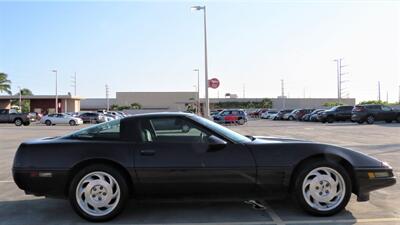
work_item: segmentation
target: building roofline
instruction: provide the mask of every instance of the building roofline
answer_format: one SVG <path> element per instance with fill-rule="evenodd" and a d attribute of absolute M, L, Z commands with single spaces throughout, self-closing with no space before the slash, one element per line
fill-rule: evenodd
<path fill-rule="evenodd" d="M 22 97 L 21 98 L 25 100 L 27 99 L 31 100 L 32 99 L 54 99 L 57 97 L 54 95 L 22 95 Z M 58 99 L 63 99 L 80 100 L 85 98 L 83 98 L 78 96 L 64 95 L 58 95 Z M 4 96 L 0 96 L 0 100 L 18 100 L 20 96 L 16 95 L 2 95 Z"/>

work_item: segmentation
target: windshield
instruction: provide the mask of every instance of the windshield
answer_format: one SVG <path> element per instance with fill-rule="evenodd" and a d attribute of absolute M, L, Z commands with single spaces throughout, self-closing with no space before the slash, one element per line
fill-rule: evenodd
<path fill-rule="evenodd" d="M 198 116 L 192 115 L 194 116 L 191 116 L 192 119 L 206 127 L 229 139 L 234 141 L 235 142 L 241 143 L 250 142 L 251 140 L 247 137 L 233 131 L 229 129 L 210 120 Z"/>

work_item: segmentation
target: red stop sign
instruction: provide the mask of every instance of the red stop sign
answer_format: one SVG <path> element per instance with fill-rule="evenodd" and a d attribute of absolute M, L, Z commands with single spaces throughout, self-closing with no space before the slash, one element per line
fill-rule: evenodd
<path fill-rule="evenodd" d="M 208 81 L 208 86 L 214 89 L 218 88 L 220 84 L 219 80 L 217 78 L 213 78 Z"/>

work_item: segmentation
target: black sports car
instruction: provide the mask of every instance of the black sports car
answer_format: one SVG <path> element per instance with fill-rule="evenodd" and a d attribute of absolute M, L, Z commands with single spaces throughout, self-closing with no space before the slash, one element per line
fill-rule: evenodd
<path fill-rule="evenodd" d="M 114 217 L 121 212 L 128 198 L 160 198 L 167 197 L 263 199 L 283 197 L 291 193 L 303 209 L 314 215 L 332 215 L 342 210 L 347 204 L 352 193 L 357 195 L 359 201 L 368 201 L 370 191 L 396 184 L 396 180 L 389 165 L 371 157 L 358 152 L 336 146 L 297 140 L 260 137 L 243 136 L 211 121 L 191 114 L 181 113 L 155 113 L 133 116 L 89 127 L 64 136 L 25 142 L 20 145 L 14 159 L 13 176 L 16 184 L 28 194 L 69 198 L 73 207 L 80 216 L 91 221 L 104 221 Z"/>

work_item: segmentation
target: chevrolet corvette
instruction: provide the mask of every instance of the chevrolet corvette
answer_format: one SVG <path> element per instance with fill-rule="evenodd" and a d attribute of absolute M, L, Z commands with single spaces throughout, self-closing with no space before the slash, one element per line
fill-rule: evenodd
<path fill-rule="evenodd" d="M 265 137 L 244 136 L 209 120 L 188 113 L 152 113 L 132 116 L 88 127 L 60 137 L 51 137 L 22 142 L 15 155 L 12 171 L 14 180 L 18 187 L 28 194 L 69 199 L 74 210 L 82 217 L 90 221 L 103 221 L 112 219 L 122 211 L 128 199 L 140 200 L 150 198 L 204 198 L 208 199 L 231 198 L 246 200 L 292 197 L 299 206 L 307 212 L 319 216 L 329 216 L 337 213 L 344 209 L 353 193 L 359 201 L 367 201 L 371 191 L 395 184 L 396 180 L 392 168 L 386 163 L 372 157 L 356 151 L 337 146 L 300 140 Z"/>

